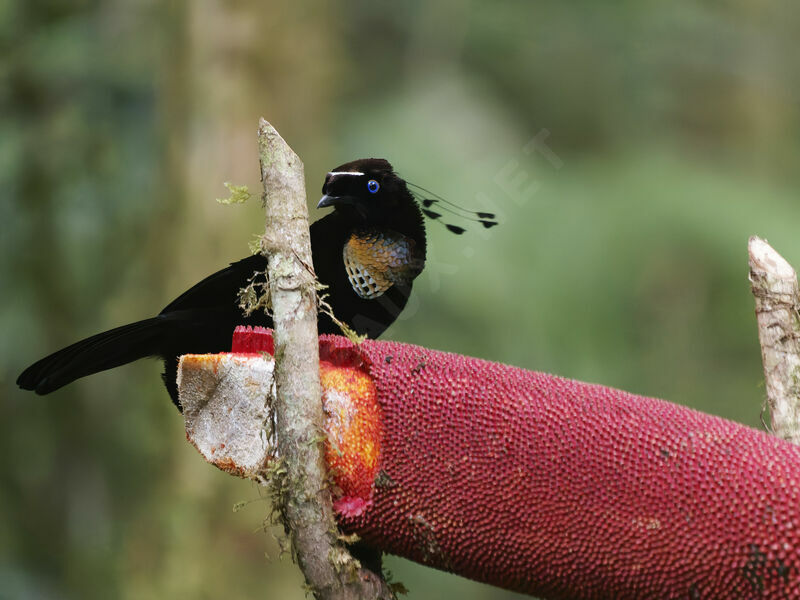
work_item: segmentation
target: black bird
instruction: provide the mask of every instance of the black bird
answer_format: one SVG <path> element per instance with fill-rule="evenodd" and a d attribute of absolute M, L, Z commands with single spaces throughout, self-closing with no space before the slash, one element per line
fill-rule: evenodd
<path fill-rule="evenodd" d="M 314 267 L 335 316 L 360 334 L 376 338 L 395 320 L 407 302 L 413 281 L 423 269 L 426 253 L 426 236 L 421 208 L 404 180 L 397 175 L 388 160 L 369 158 L 343 164 L 327 174 L 318 207 L 332 207 L 334 211 L 312 224 L 310 230 Z M 266 270 L 266 259 L 259 254 L 233 263 L 196 284 L 165 307 L 157 316 L 100 333 L 73 344 L 34 363 L 18 377 L 17 384 L 24 389 L 45 395 L 77 379 L 145 357 L 160 357 L 165 363 L 164 382 L 173 401 L 180 410 L 176 380 L 178 356 L 188 353 L 212 353 L 229 350 L 234 326 L 242 324 L 272 327 L 271 318 L 260 309 L 245 317 L 239 305 L 239 292 L 251 282 L 264 283 L 264 278 L 256 274 Z M 339 329 L 327 314 L 320 313 L 319 333 L 340 333 Z"/>

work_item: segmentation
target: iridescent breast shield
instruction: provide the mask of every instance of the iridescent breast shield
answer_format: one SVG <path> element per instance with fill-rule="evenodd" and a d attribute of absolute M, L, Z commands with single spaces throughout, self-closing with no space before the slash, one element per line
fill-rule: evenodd
<path fill-rule="evenodd" d="M 425 261 L 419 257 L 414 240 L 394 231 L 389 230 L 355 231 L 343 246 L 343 259 L 348 278 L 353 289 L 362 299 L 374 299 L 385 293 L 393 284 L 409 284 L 422 270 Z"/>

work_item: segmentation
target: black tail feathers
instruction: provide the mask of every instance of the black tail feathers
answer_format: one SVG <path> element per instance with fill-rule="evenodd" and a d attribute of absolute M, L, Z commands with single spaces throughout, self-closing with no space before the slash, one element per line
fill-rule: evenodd
<path fill-rule="evenodd" d="M 75 343 L 38 361 L 26 369 L 17 379 L 17 383 L 20 388 L 34 391 L 38 394 L 47 394 L 60 388 L 79 378 L 122 365 L 144 357 L 160 355 L 165 319 L 161 316 L 152 318 L 125 325 L 90 337 Z"/>

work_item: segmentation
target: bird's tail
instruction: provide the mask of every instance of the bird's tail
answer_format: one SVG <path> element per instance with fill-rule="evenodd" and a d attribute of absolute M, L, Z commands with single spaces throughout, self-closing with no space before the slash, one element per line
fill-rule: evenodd
<path fill-rule="evenodd" d="M 164 333 L 164 327 L 169 325 L 162 316 L 157 316 L 97 334 L 66 347 L 38 361 L 23 371 L 16 381 L 21 389 L 32 390 L 39 394 L 47 394 L 64 386 L 79 378 L 122 365 L 144 357 L 159 355 Z"/>

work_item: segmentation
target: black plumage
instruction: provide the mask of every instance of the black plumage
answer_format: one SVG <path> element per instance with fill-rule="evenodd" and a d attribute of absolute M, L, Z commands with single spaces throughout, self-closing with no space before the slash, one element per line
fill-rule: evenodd
<path fill-rule="evenodd" d="M 314 268 L 336 317 L 351 326 L 357 333 L 376 338 L 395 320 L 406 304 L 415 278 L 424 266 L 426 243 L 423 216 L 405 181 L 396 174 L 388 161 L 381 159 L 361 159 L 337 167 L 326 176 L 320 207 L 333 207 L 334 211 L 312 224 L 310 230 Z M 176 380 L 178 358 L 181 354 L 222 352 L 230 349 L 232 330 L 239 324 L 271 327 L 271 318 L 260 309 L 245 317 L 239 306 L 238 295 L 255 274 L 266 270 L 266 258 L 255 254 L 234 263 L 199 282 L 165 307 L 157 316 L 94 335 L 47 356 L 27 368 L 16 381 L 21 388 L 47 394 L 79 378 L 146 357 L 160 357 L 165 363 L 164 381 L 172 399 L 179 408 Z M 319 333 L 340 333 L 339 329 L 326 314 L 320 313 Z M 356 275 L 361 285 L 383 282 L 369 298 L 357 294 Z M 403 242 L 391 265 L 386 263 L 387 244 Z M 345 267 L 343 256 L 346 245 L 350 251 L 350 274 Z M 372 244 L 376 240 L 389 241 L 379 245 Z"/>

